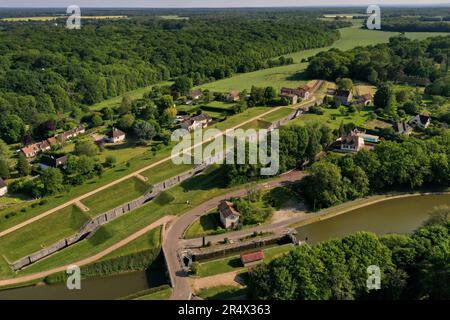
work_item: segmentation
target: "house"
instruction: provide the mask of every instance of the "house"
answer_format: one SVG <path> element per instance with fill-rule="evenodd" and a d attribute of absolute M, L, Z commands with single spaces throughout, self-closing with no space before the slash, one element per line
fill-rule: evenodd
<path fill-rule="evenodd" d="M 235 102 L 240 100 L 239 92 L 236 90 L 231 91 L 226 97 L 226 100 L 230 102 Z"/>
<path fill-rule="evenodd" d="M 283 94 L 282 92 L 281 97 L 287 99 L 289 102 L 289 104 L 297 104 L 298 100 L 298 96 L 294 94 L 284 93 Z"/>
<path fill-rule="evenodd" d="M 310 98 L 312 88 L 307 85 L 302 85 L 298 87 L 298 95 L 302 98 L 306 100 Z"/>
<path fill-rule="evenodd" d="M 253 266 L 262 263 L 264 260 L 264 252 L 261 250 L 258 251 L 249 253 L 247 253 L 241 254 L 240 257 L 242 263 L 244 267 Z"/>
<path fill-rule="evenodd" d="M 126 134 L 122 131 L 119 129 L 113 127 L 107 134 L 106 137 L 106 141 L 112 143 L 117 143 L 122 142 L 125 140 L 126 136 Z"/>
<path fill-rule="evenodd" d="M 357 152 L 362 149 L 365 145 L 364 140 L 363 138 L 352 131 L 349 135 L 344 136 L 340 138 L 341 145 L 340 146 L 340 150 L 343 152 L 348 152 L 353 153 Z"/>
<path fill-rule="evenodd" d="M 413 118 L 410 122 L 411 125 L 416 126 L 420 128 L 425 129 L 431 124 L 431 118 L 428 114 L 422 113 Z"/>
<path fill-rule="evenodd" d="M 411 134 L 413 130 L 411 126 L 405 121 L 400 121 L 402 122 L 397 122 L 393 125 L 395 132 L 401 135 L 407 135 Z"/>
<path fill-rule="evenodd" d="M 24 154 L 26 158 L 31 158 L 36 156 L 37 154 L 41 152 L 50 150 L 51 148 L 50 143 L 45 140 L 40 142 L 39 142 L 26 146 L 21 149 L 22 153 Z"/>
<path fill-rule="evenodd" d="M 235 210 L 232 203 L 224 200 L 220 202 L 219 207 L 218 206 L 220 216 L 220 220 L 223 226 L 227 229 L 233 229 L 238 226 L 239 222 L 240 214 L 237 210 Z"/>
<path fill-rule="evenodd" d="M 1 177 L 0 179 L 0 197 L 1 197 L 7 194 L 8 190 L 7 186 L 5 182 Z"/>
<path fill-rule="evenodd" d="M 379 143 L 379 141 L 380 137 L 375 135 L 367 134 L 365 130 L 354 129 L 352 132 L 363 139 L 366 144 L 375 144 Z"/>
<path fill-rule="evenodd" d="M 200 98 L 202 95 L 202 91 L 200 90 L 192 90 L 190 96 L 192 100 L 196 100 L 200 99 Z"/>
<path fill-rule="evenodd" d="M 180 127 L 189 131 L 191 131 L 195 130 L 199 128 L 206 128 L 208 125 L 212 120 L 212 119 L 209 115 L 205 114 L 201 114 L 201 115 L 196 116 L 185 120 L 180 123 Z"/>
<path fill-rule="evenodd" d="M 69 130 L 59 134 L 55 136 L 58 140 L 63 141 L 71 139 L 76 137 L 80 135 L 85 133 L 85 128 L 81 125 L 80 125 L 75 128 Z"/>
<path fill-rule="evenodd" d="M 46 170 L 50 168 L 65 168 L 65 166 L 68 160 L 68 156 L 66 155 L 59 156 L 47 155 L 43 155 L 41 158 L 39 165 L 42 169 L 42 170 Z"/>
<path fill-rule="evenodd" d="M 371 94 L 364 94 L 360 96 L 356 99 L 356 100 L 352 102 L 352 105 L 359 106 L 368 106 L 373 103 L 372 102 L 373 98 Z"/>
<path fill-rule="evenodd" d="M 48 144 L 52 147 L 53 146 L 58 145 L 60 144 L 57 138 L 56 137 L 56 136 L 52 137 L 51 137 L 47 139 Z"/>
<path fill-rule="evenodd" d="M 353 94 L 352 93 L 350 90 L 336 90 L 334 98 L 334 102 L 336 106 L 345 105 L 345 106 L 349 106 L 353 98 Z"/>

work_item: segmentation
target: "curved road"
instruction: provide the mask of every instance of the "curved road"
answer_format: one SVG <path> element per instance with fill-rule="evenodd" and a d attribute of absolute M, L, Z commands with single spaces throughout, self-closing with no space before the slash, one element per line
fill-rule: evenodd
<path fill-rule="evenodd" d="M 185 241 L 183 237 L 186 228 L 201 216 L 218 206 L 220 201 L 234 197 L 239 197 L 243 196 L 247 193 L 248 189 L 239 189 L 211 199 L 197 207 L 192 209 L 170 224 L 165 233 L 163 246 L 169 271 L 171 275 L 173 291 L 170 299 L 179 300 L 188 300 L 191 295 L 191 289 L 187 279 L 188 275 L 183 269 L 178 256 L 179 249 L 184 248 Z M 270 189 L 288 184 L 301 179 L 306 175 L 303 172 L 295 170 L 284 174 L 271 181 L 259 184 L 259 189 Z M 295 222 L 300 218 L 295 218 L 272 225 L 257 226 L 258 230 L 262 230 L 266 228 L 273 229 L 285 227 Z M 242 231 L 237 231 L 232 235 L 241 233 L 245 234 L 252 233 L 252 229 L 247 229 Z M 189 240 L 201 243 L 201 239 Z M 224 235 L 218 237 L 222 240 Z M 207 238 L 212 239 L 213 237 Z"/>

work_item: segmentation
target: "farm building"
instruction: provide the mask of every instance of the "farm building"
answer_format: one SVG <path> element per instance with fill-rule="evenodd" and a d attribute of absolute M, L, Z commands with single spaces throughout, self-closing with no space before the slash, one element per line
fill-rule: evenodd
<path fill-rule="evenodd" d="M 349 90 L 336 90 L 336 92 L 334 98 L 334 102 L 336 106 L 345 105 L 345 106 L 349 106 L 353 98 L 353 95 L 351 91 Z"/>

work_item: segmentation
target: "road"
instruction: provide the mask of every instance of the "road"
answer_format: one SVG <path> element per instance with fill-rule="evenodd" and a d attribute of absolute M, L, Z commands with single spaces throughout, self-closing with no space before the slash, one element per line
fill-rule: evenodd
<path fill-rule="evenodd" d="M 99 260 L 114 251 L 124 246 L 142 236 L 158 226 L 164 225 L 172 221 L 177 217 L 174 216 L 165 216 L 158 220 L 143 228 L 124 239 L 118 242 L 104 250 L 94 255 L 79 261 L 63 266 L 55 268 L 45 271 L 15 278 L 8 279 L 4 280 L 0 280 L 0 287 L 19 284 L 45 278 L 45 277 L 55 273 L 66 271 L 68 267 L 72 265 L 76 265 L 80 267 L 94 262 Z"/>
<path fill-rule="evenodd" d="M 104 190 L 114 186 L 124 181 L 142 173 L 163 163 L 171 160 L 173 156 L 172 155 L 163 159 L 151 164 L 147 166 L 115 180 L 114 181 L 64 203 L 16 225 L 10 228 L 0 232 L 0 238 L 15 231 L 39 220 L 71 205 L 74 205 L 79 202 L 83 200 Z M 283 107 L 277 107 L 257 116 L 247 120 L 231 128 L 225 130 L 202 142 L 196 144 L 191 147 L 184 150 L 177 154 L 178 155 L 192 150 L 199 146 L 225 134 L 226 130 L 233 130 L 265 116 L 278 110 Z"/>
<path fill-rule="evenodd" d="M 187 280 L 187 274 L 183 269 L 178 256 L 179 249 L 183 248 L 185 241 L 183 237 L 186 228 L 190 225 L 197 219 L 211 210 L 217 207 L 220 201 L 234 197 L 242 197 L 247 193 L 248 189 L 239 189 L 211 199 L 192 209 L 173 222 L 171 224 L 167 230 L 163 245 L 166 253 L 166 262 L 171 273 L 173 290 L 171 299 L 178 300 L 186 300 L 190 298 L 191 290 L 190 286 Z M 271 181 L 259 184 L 259 188 L 264 189 L 272 189 L 276 187 L 285 185 L 299 180 L 303 178 L 305 174 L 303 172 L 295 170 L 284 174 Z M 281 226 L 284 226 L 293 222 L 285 220 Z M 270 226 L 258 226 L 260 230 Z M 241 232 L 251 233 L 250 229 Z M 191 240 L 192 241 L 201 241 L 201 239 Z M 282 223 L 274 225 L 279 227 Z"/>

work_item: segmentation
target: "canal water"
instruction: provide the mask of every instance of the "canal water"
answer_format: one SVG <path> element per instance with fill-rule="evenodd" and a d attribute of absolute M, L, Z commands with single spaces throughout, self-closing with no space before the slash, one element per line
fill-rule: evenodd
<path fill-rule="evenodd" d="M 304 241 L 307 236 L 309 243 L 315 243 L 333 238 L 340 237 L 360 231 L 369 231 L 377 234 L 400 233 L 410 233 L 422 225 L 428 217 L 428 211 L 435 206 L 444 205 L 450 205 L 450 195 L 428 195 L 426 196 L 414 196 L 388 200 L 350 211 L 341 215 L 298 228 L 297 238 Z M 81 290 L 68 290 L 65 285 L 41 286 L 36 286 L 0 291 L 0 300 L 15 299 L 39 299 L 58 300 L 83 299 L 87 300 L 94 299 L 102 299 L 107 300 L 121 298 L 148 288 L 150 282 L 152 286 L 161 285 L 161 275 L 156 280 L 148 279 L 145 272 L 132 272 L 125 274 L 112 276 L 103 278 L 83 280 Z"/>
<path fill-rule="evenodd" d="M 393 233 L 410 233 L 422 225 L 425 220 L 429 217 L 428 213 L 433 207 L 441 205 L 450 205 L 450 194 L 444 194 L 442 195 L 422 195 L 393 199 L 380 202 L 361 208 L 321 221 L 297 228 L 297 236 L 298 240 L 304 240 L 307 238 L 307 243 L 315 243 L 333 238 L 341 237 L 361 231 L 366 231 L 373 232 L 379 235 Z"/>

